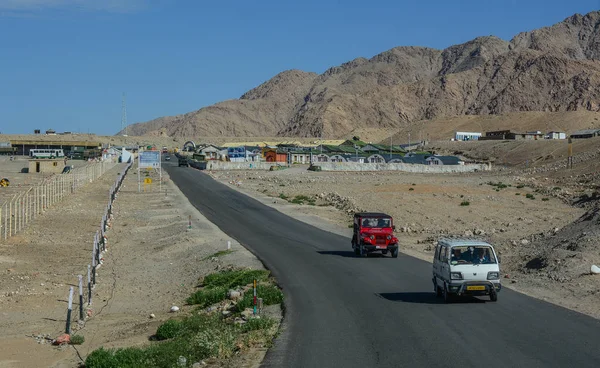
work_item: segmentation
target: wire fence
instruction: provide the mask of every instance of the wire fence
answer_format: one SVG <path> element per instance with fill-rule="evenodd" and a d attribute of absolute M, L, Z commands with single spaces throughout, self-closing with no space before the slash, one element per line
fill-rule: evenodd
<path fill-rule="evenodd" d="M 106 233 L 111 226 L 111 222 L 113 218 L 113 205 L 118 196 L 120 190 L 126 175 L 134 162 L 129 162 L 125 168 L 118 176 L 112 187 L 110 188 L 108 202 L 101 221 L 99 230 L 94 234 L 91 263 L 87 265 L 87 303 L 88 309 L 92 304 L 92 292 L 95 288 L 96 284 L 96 272 L 104 262 L 104 256 L 108 249 L 108 241 Z M 84 310 L 84 298 L 83 275 L 78 275 L 79 307 L 78 319 L 80 323 L 84 323 L 87 317 L 91 317 L 91 308 L 86 313 Z M 73 296 L 74 289 L 72 285 L 69 290 L 69 298 L 65 331 L 69 336 L 72 332 L 71 325 L 73 318 L 72 314 Z"/>
<path fill-rule="evenodd" d="M 49 208 L 84 185 L 97 179 L 107 171 L 114 167 L 117 164 L 113 162 L 100 162 L 91 164 L 84 167 L 76 168 L 71 170 L 67 173 L 61 174 L 56 174 L 43 180 L 40 184 L 30 187 L 28 190 L 17 193 L 10 199 L 0 205 L 0 239 L 6 240 L 25 229 L 30 222 Z"/>

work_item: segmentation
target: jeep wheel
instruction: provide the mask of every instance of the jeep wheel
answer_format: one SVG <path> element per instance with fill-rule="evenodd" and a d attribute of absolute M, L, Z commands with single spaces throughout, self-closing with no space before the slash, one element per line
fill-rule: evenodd
<path fill-rule="evenodd" d="M 367 251 L 363 245 L 360 245 L 359 251 L 361 252 L 359 253 L 361 257 L 366 258 L 368 255 Z"/>
<path fill-rule="evenodd" d="M 391 254 L 392 258 L 396 258 L 398 257 L 398 253 L 399 251 L 397 247 L 396 249 L 392 250 Z"/>

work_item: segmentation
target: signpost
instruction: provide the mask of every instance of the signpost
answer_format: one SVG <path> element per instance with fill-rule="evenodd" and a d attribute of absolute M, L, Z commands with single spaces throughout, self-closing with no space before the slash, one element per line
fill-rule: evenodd
<path fill-rule="evenodd" d="M 157 150 L 152 150 L 148 151 L 143 151 L 139 153 L 138 160 L 138 192 L 141 192 L 141 184 L 140 171 L 143 169 L 156 170 L 159 174 L 159 181 L 160 191 L 162 188 L 162 175 L 161 156 L 161 152 Z M 144 181 L 144 192 L 145 190 L 145 185 L 152 182 L 150 178 L 146 178 Z"/>

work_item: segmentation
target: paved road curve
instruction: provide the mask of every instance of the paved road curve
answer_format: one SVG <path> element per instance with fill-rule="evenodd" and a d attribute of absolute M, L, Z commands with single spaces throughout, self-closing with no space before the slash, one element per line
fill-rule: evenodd
<path fill-rule="evenodd" d="M 597 367 L 600 362 L 600 322 L 592 318 L 504 289 L 496 303 L 476 300 L 446 305 L 432 293 L 431 268 L 429 263 L 400 254 L 398 258 L 355 258 L 350 247 L 350 239 L 321 230 L 287 216 L 214 180 L 206 174 L 191 168 L 182 168 L 164 164 L 172 179 L 198 210 L 230 236 L 246 246 L 264 262 L 281 284 L 286 298 L 286 311 L 282 333 L 264 361 L 263 367 L 525 367 Z"/>

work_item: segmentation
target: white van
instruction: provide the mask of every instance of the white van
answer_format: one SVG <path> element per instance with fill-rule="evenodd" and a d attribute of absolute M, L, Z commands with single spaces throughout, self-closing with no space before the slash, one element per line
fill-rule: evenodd
<path fill-rule="evenodd" d="M 484 241 L 469 239 L 440 239 L 436 248 L 433 263 L 433 283 L 436 296 L 443 296 L 445 301 L 449 302 L 452 296 L 472 295 L 476 296 L 489 295 L 491 301 L 497 301 L 497 294 L 501 289 L 499 259 L 492 245 Z"/>

